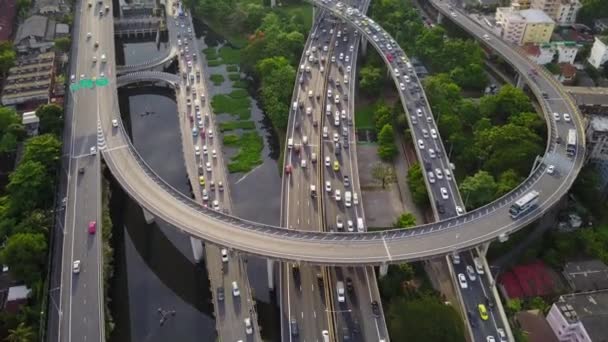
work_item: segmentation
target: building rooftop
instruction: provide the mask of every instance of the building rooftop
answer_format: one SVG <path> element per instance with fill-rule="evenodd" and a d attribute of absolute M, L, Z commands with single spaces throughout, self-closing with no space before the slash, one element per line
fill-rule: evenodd
<path fill-rule="evenodd" d="M 578 106 L 608 106 L 608 88 L 598 87 L 580 87 L 566 87 L 566 89 L 574 98 Z"/>
<path fill-rule="evenodd" d="M 3 8 L 0 12 L 0 42 L 10 40 L 12 35 L 13 31 L 14 20 L 16 15 L 16 0 L 0 0 L 0 8 Z"/>
<path fill-rule="evenodd" d="M 14 286 L 9 288 L 8 294 L 7 301 L 19 300 L 26 299 L 30 293 L 32 291 L 25 286 L 26 285 L 22 285 L 20 286 Z"/>
<path fill-rule="evenodd" d="M 608 132 L 608 117 L 601 116 L 595 115 L 591 115 L 590 118 L 590 124 L 593 131 L 598 132 Z"/>
<path fill-rule="evenodd" d="M 592 341 L 604 341 L 608 340 L 608 329 L 606 329 L 606 322 L 608 322 L 608 290 L 603 291 L 580 293 L 561 296 L 559 301 L 555 304 L 560 310 L 566 319 L 573 323 L 580 321 L 583 325 L 589 336 Z"/>
<path fill-rule="evenodd" d="M 574 291 L 590 291 L 608 289 L 608 266 L 598 259 L 590 260 L 575 262 L 569 262 L 565 264 L 563 272 L 564 275 L 572 287 Z"/>
<path fill-rule="evenodd" d="M 2 92 L 1 102 L 5 105 L 12 105 L 21 104 L 31 100 L 43 100 L 48 97 L 52 82 L 54 58 L 54 52 L 40 54 L 35 58 L 30 57 L 18 59 L 16 65 L 10 69 Z"/>
<path fill-rule="evenodd" d="M 523 10 L 519 11 L 519 14 L 524 18 L 525 18 L 528 23 L 554 23 L 553 19 L 550 18 L 544 11 L 536 9 L 525 9 L 527 10 Z"/>
<path fill-rule="evenodd" d="M 545 318 L 539 310 L 531 310 L 527 311 L 522 311 L 515 314 L 515 319 L 525 334 L 528 342 L 558 342 L 558 340 Z"/>
<path fill-rule="evenodd" d="M 54 30 L 55 22 L 44 16 L 37 15 L 33 15 L 25 20 L 19 27 L 15 39 L 15 44 L 19 43 L 26 38 L 31 37 L 35 37 L 49 41 L 52 41 L 54 38 Z M 49 31 L 49 25 L 51 28 Z"/>

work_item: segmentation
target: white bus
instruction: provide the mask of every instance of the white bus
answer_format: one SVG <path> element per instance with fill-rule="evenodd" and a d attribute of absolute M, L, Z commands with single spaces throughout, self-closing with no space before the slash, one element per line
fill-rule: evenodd
<path fill-rule="evenodd" d="M 517 219 L 518 217 L 535 208 L 538 202 L 539 192 L 535 190 L 531 190 L 519 199 L 511 206 L 509 211 L 510 215 L 513 219 Z"/>
<path fill-rule="evenodd" d="M 567 144 L 567 155 L 571 157 L 575 155 L 577 142 L 576 141 L 576 130 L 574 129 L 569 129 L 568 133 Z"/>

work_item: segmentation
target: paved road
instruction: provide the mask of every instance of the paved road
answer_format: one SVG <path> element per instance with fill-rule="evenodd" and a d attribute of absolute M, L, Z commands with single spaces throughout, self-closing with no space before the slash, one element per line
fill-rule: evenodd
<path fill-rule="evenodd" d="M 196 200 L 208 206 L 213 206 L 216 200 L 218 207 L 227 212 L 232 211 L 229 188 L 222 150 L 221 137 L 214 135 L 218 133 L 215 117 L 209 104 L 209 96 L 203 64 L 203 56 L 194 35 L 194 27 L 190 16 L 172 18 L 171 14 L 177 6 L 177 2 L 173 2 L 169 9 L 168 27 L 170 34 L 171 44 L 179 45 L 179 71 L 193 76 L 190 80 L 180 76 L 181 84 L 177 92 L 178 110 L 182 136 L 182 143 L 190 181 Z M 220 339 L 227 341 L 262 341 L 254 310 L 254 305 L 245 265 L 242 258 L 237 251 L 227 251 L 228 261 L 223 261 L 220 246 L 206 244 L 204 254 L 212 289 L 216 318 L 216 325 Z M 253 330 L 248 334 L 245 327 L 245 319 L 250 319 Z M 237 282 L 239 296 L 233 296 L 232 282 Z M 200 246 L 201 240 L 192 240 L 193 245 Z M 201 175 L 205 181 L 204 185 L 199 184 Z M 223 298 L 219 297 L 223 290 Z M 192 132 L 196 129 L 196 135 Z M 186 104 L 189 99 L 190 105 Z"/>
<path fill-rule="evenodd" d="M 561 86 L 543 69 L 538 69 L 539 75 L 533 77 L 525 74 L 533 64 L 510 46 L 495 39 L 491 41 L 499 53 L 516 66 L 531 83 L 538 96 L 543 89 L 547 99 L 544 103 L 550 137 L 545 158 L 556 166 L 556 175 L 546 174 L 546 164 L 542 164 L 523 184 L 511 193 L 493 203 L 458 217 L 413 229 L 376 233 L 337 234 L 315 232 L 289 231 L 276 227 L 258 224 L 206 210 L 185 199 L 150 171 L 130 146 L 121 129 L 113 133 L 107 112 L 103 110 L 102 125 L 111 149 L 104 151 L 104 157 L 116 177 L 131 196 L 151 212 L 188 233 L 208 241 L 256 254 L 273 258 L 333 264 L 367 264 L 421 259 L 471 247 L 496 238 L 500 234 L 512 232 L 528 224 L 557 202 L 562 195 L 567 192 L 581 168 L 584 157 L 584 135 L 580 114 Z M 539 208 L 514 221 L 508 215 L 510 204 L 531 189 L 540 190 Z M 331 11 L 353 25 L 369 39 L 374 39 L 363 26 L 364 16 L 353 20 L 337 9 L 336 5 L 327 1 L 316 5 Z M 565 146 L 556 143 L 556 137 L 565 138 L 569 128 L 574 129 L 578 138 L 573 159 L 566 157 Z M 400 57 L 405 55 L 395 45 L 391 60 L 379 45 L 372 41 L 373 46 L 380 51 L 391 67 L 403 67 Z M 560 113 L 568 112 L 572 114 L 572 123 L 558 124 L 547 114 L 554 111 Z M 474 26 L 473 30 L 482 30 L 474 23 L 466 23 Z M 475 33 L 480 37 L 485 31 Z"/>
<path fill-rule="evenodd" d="M 102 280 L 101 228 L 101 174 L 99 154 L 96 153 L 98 142 L 97 123 L 101 108 L 101 88 L 79 90 L 73 94 L 73 100 L 71 128 L 70 154 L 64 242 L 63 243 L 61 302 L 61 322 L 58 341 L 105 341 L 104 332 Z M 78 53 L 72 64 L 75 79 L 98 77 L 109 69 L 102 63 L 92 63 L 93 55 L 100 59 L 102 53 L 106 54 L 109 61 L 113 61 L 114 42 L 112 21 L 98 15 L 100 5 L 95 5 L 92 9 L 86 6 L 78 8 L 79 25 L 76 29 L 78 40 Z M 80 261 L 80 273 L 73 273 L 73 261 Z M 96 225 L 96 234 L 90 234 L 87 227 L 92 223 Z M 99 48 L 95 49 L 93 45 L 95 41 L 99 41 Z M 87 32 L 91 32 L 92 38 L 87 40 Z M 96 150 L 91 154 L 91 147 Z"/>

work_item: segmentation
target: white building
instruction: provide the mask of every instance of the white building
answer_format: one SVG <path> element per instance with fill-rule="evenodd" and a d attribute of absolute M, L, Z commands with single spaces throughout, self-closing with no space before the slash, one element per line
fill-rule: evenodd
<path fill-rule="evenodd" d="M 549 16 L 553 18 L 555 18 L 556 17 L 561 0 L 531 0 L 530 8 L 536 9 L 540 10 L 544 12 Z"/>
<path fill-rule="evenodd" d="M 580 9 L 581 9 L 582 5 L 578 0 L 562 0 L 558 5 L 556 15 L 553 19 L 557 22 L 558 25 L 570 25 L 575 23 L 577 14 Z"/>
<path fill-rule="evenodd" d="M 608 37 L 604 36 L 605 37 L 600 37 L 596 36 L 594 43 L 589 56 L 588 61 L 591 65 L 597 69 L 601 67 L 608 59 Z"/>
<path fill-rule="evenodd" d="M 575 59 L 579 50 L 579 46 L 574 42 L 556 42 L 551 44 L 557 52 L 558 56 L 558 63 L 565 63 L 574 64 Z"/>
<path fill-rule="evenodd" d="M 579 48 L 579 46 L 574 42 L 550 42 L 552 43 L 536 44 L 528 44 L 524 45 L 524 49 L 529 57 L 530 58 L 540 65 L 544 65 L 553 62 L 557 53 L 557 63 L 561 63 L 574 64 Z"/>
<path fill-rule="evenodd" d="M 590 163 L 593 164 L 598 172 L 600 179 L 599 190 L 605 194 L 608 189 L 608 117 L 597 115 L 589 115 L 588 126 L 586 130 L 587 152 L 587 156 Z"/>
<path fill-rule="evenodd" d="M 547 322 L 560 341 L 583 342 L 606 341 L 608 338 L 608 330 L 605 326 L 608 321 L 608 290 L 600 291 L 579 293 L 561 296 L 557 302 L 553 304 L 549 312 L 546 317 Z"/>
<path fill-rule="evenodd" d="M 553 20 L 542 11 L 534 9 L 521 10 L 511 7 L 501 7 L 496 9 L 496 23 L 502 37 L 506 40 L 517 44 L 536 43 L 546 43 L 550 41 L 555 24 Z"/>

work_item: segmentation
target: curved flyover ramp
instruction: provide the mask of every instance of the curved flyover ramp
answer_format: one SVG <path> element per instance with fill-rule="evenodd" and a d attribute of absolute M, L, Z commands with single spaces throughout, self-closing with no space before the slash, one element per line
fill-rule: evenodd
<path fill-rule="evenodd" d="M 541 215 L 566 193 L 581 168 L 584 156 L 584 140 L 580 115 L 561 87 L 545 73 L 540 73 L 534 80 L 527 79 L 536 93 L 542 90 L 554 101 L 544 107 L 550 133 L 545 159 L 560 165 L 560 177 L 549 176 L 545 171 L 545 164 L 541 164 L 518 188 L 494 202 L 458 217 L 414 228 L 365 233 L 328 233 L 295 231 L 251 222 L 208 209 L 182 195 L 166 183 L 148 167 L 132 145 L 122 127 L 112 129 L 110 113 L 119 111 L 114 87 L 106 87 L 107 91 L 114 91 L 113 101 L 108 101 L 108 108 L 102 108 L 101 122 L 108 148 L 103 151 L 103 156 L 115 177 L 130 195 L 143 207 L 158 218 L 171 224 L 189 234 L 220 245 L 271 258 L 337 265 L 358 264 L 375 264 L 422 259 L 472 247 L 493 239 L 504 233 L 508 234 L 526 225 Z M 552 110 L 573 113 L 573 126 L 580 140 L 574 159 L 567 158 L 564 146 L 555 145 L 555 138 L 568 130 L 565 126 L 558 126 L 550 119 Z M 510 204 L 532 188 L 540 191 L 539 208 L 515 221 L 510 218 L 508 211 Z M 369 39 L 364 27 L 358 25 L 344 14 L 344 9 L 338 10 L 333 2 L 315 2 L 317 6 L 325 8 L 352 25 Z M 519 72 L 525 75 L 534 65 L 521 55 L 509 48 L 507 57 L 511 58 Z M 404 53 L 398 49 L 393 54 L 398 55 Z M 372 42 L 375 48 L 382 52 L 381 48 Z"/>
<path fill-rule="evenodd" d="M 153 69 L 153 68 L 161 66 L 175 58 L 177 55 L 177 47 L 174 46 L 170 49 L 166 50 L 165 54 L 163 54 L 155 58 L 142 63 L 129 65 L 119 65 L 116 70 L 118 75 L 120 75 Z"/>
<path fill-rule="evenodd" d="M 179 86 L 180 81 L 179 76 L 170 73 L 154 71 L 142 71 L 119 76 L 116 81 L 118 87 L 120 87 L 135 83 L 142 82 L 164 82 L 169 84 L 173 87 Z"/>

